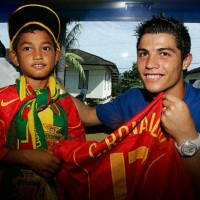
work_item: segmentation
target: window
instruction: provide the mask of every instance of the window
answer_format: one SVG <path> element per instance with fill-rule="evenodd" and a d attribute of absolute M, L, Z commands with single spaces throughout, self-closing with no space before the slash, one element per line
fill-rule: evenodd
<path fill-rule="evenodd" d="M 105 82 L 104 86 L 104 90 L 106 90 L 107 82 L 107 72 L 105 72 L 104 82 Z"/>
<path fill-rule="evenodd" d="M 107 79 L 107 88 L 109 91 L 110 87 L 111 81 L 111 76 L 108 72 Z"/>
<path fill-rule="evenodd" d="M 104 86 L 104 90 L 109 90 L 110 88 L 111 80 L 110 82 L 111 77 L 109 73 L 107 72 L 105 72 L 104 82 L 105 82 Z"/>
<path fill-rule="evenodd" d="M 88 89 L 89 74 L 89 70 L 84 70 L 85 75 L 85 79 L 82 77 L 81 76 L 79 72 L 79 80 L 78 89 Z"/>

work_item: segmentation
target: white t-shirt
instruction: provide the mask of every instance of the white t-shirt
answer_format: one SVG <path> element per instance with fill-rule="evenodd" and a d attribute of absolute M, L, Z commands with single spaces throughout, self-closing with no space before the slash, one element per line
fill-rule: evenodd
<path fill-rule="evenodd" d="M 9 63 L 5 58 L 1 57 L 0 58 L 0 87 L 3 87 L 9 85 L 15 84 L 16 79 L 20 76 L 20 74 L 14 67 L 14 66 Z"/>

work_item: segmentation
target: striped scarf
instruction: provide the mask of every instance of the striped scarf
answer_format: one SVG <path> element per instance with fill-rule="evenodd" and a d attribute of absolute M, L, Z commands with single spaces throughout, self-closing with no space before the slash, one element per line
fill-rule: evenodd
<path fill-rule="evenodd" d="M 67 119 L 66 114 L 64 110 L 60 105 L 54 102 L 59 98 L 59 94 L 60 88 L 58 83 L 57 85 L 55 78 L 51 75 L 46 88 L 34 90 L 30 85 L 26 83 L 26 80 L 24 76 L 22 76 L 16 81 L 16 85 L 20 99 L 22 103 L 21 106 L 13 119 L 8 133 L 7 142 L 8 147 L 12 149 L 40 149 L 44 148 L 52 149 L 55 143 L 60 139 L 66 139 L 67 131 Z"/>

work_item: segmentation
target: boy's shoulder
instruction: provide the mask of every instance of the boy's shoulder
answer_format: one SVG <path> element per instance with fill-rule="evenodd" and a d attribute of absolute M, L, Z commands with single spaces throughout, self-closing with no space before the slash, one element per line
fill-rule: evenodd
<path fill-rule="evenodd" d="M 10 109 L 10 112 L 14 111 L 13 108 L 18 108 L 18 107 L 20 104 L 19 96 L 17 90 L 16 86 L 15 85 L 11 85 L 9 86 L 5 86 L 7 87 L 0 88 L 0 107 L 2 111 L 6 109 L 6 111 L 7 113 Z"/>
<path fill-rule="evenodd" d="M 67 92 L 60 94 L 58 99 L 55 101 L 65 107 L 67 106 L 68 108 L 71 104 L 75 104 L 74 103 L 71 96 L 68 92 Z"/>
<path fill-rule="evenodd" d="M 15 84 L 14 84 L 12 85 L 11 85 L 0 88 L 0 98 L 4 97 L 7 98 L 12 98 L 14 96 L 18 96 L 17 88 Z"/>

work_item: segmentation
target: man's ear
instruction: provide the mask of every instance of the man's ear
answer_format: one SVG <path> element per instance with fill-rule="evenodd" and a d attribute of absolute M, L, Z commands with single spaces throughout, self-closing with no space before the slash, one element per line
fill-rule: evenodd
<path fill-rule="evenodd" d="M 12 62 L 15 66 L 19 67 L 19 63 L 17 57 L 16 52 L 12 50 L 13 51 L 9 51 L 9 56 Z"/>
<path fill-rule="evenodd" d="M 190 65 L 192 61 L 192 55 L 190 52 L 183 61 L 182 70 L 186 70 Z"/>
<path fill-rule="evenodd" d="M 56 65 L 60 58 L 62 54 L 63 53 L 59 50 L 56 50 L 56 54 L 55 57 L 56 55 L 55 61 L 55 65 Z"/>

